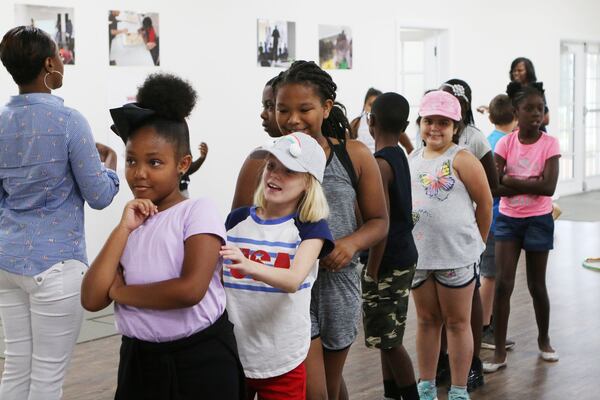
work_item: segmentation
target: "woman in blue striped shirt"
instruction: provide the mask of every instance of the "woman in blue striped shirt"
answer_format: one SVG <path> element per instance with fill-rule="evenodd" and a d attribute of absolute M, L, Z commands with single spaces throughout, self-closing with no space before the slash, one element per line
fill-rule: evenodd
<path fill-rule="evenodd" d="M 64 68 L 57 51 L 57 46 L 47 34 L 37 28 L 21 26 L 7 32 L 0 43 L 0 59 L 18 86 L 19 93 L 0 109 L 0 310 L 6 345 L 4 370 L 0 384 L 0 398 L 4 400 L 19 399 L 59 399 L 68 362 L 80 330 L 83 314 L 80 302 L 80 284 L 87 267 L 84 232 L 84 201 L 97 210 L 109 205 L 118 191 L 119 183 L 116 173 L 116 153 L 106 146 L 96 145 L 88 123 L 78 111 L 64 106 L 61 98 L 52 95 L 51 91 L 62 86 Z"/>

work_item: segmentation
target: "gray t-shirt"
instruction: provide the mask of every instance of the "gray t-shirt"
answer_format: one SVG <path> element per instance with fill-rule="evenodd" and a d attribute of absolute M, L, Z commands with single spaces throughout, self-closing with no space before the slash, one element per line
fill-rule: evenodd
<path fill-rule="evenodd" d="M 458 268 L 470 265 L 478 261 L 485 247 L 476 223 L 474 205 L 465 186 L 453 169 L 453 162 L 456 155 L 463 147 L 452 145 L 443 155 L 433 159 L 423 159 L 423 148 L 415 151 L 410 155 L 409 162 L 411 173 L 412 196 L 413 202 L 413 218 L 414 222 L 413 235 L 419 256 L 417 264 L 417 269 L 429 270 Z"/>
<path fill-rule="evenodd" d="M 486 137 L 478 128 L 473 125 L 467 125 L 463 130 L 460 135 L 458 141 L 458 145 L 468 149 L 468 150 L 480 160 L 486 154 L 491 151 L 491 147 Z"/>

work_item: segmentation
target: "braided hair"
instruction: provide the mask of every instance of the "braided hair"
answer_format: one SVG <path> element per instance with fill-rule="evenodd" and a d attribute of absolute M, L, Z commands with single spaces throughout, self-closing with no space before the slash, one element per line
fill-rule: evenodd
<path fill-rule="evenodd" d="M 539 96 L 544 100 L 544 91 L 542 82 L 534 82 L 529 84 L 523 85 L 518 82 L 510 82 L 507 87 L 506 93 L 511 100 L 515 109 L 516 109 L 521 102 L 531 95 L 535 95 Z"/>
<path fill-rule="evenodd" d="M 348 132 L 350 132 L 350 125 L 346 115 L 346 108 L 340 103 L 335 101 L 337 86 L 329 74 L 312 61 L 306 61 L 300 60 L 294 62 L 287 71 L 274 82 L 273 90 L 276 91 L 278 87 L 292 83 L 305 84 L 313 86 L 323 103 L 328 100 L 332 100 L 334 104 L 328 118 L 323 121 L 321 128 L 322 134 L 327 137 L 335 138 L 341 141 L 346 140 Z"/>

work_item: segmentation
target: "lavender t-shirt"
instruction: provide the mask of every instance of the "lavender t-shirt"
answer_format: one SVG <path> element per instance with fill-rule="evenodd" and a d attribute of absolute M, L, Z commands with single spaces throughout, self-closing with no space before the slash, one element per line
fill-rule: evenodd
<path fill-rule="evenodd" d="M 130 285 L 152 283 L 180 277 L 184 258 L 184 242 L 188 237 L 198 234 L 212 234 L 218 236 L 225 243 L 226 234 L 223 221 L 213 201 L 203 198 L 186 200 L 153 216 L 130 234 L 126 247 L 120 261 L 123 268 L 126 283 Z M 210 326 L 222 315 L 225 309 L 226 299 L 220 276 L 223 263 L 219 259 L 204 298 L 194 306 L 180 309 L 164 310 L 155 310 L 115 304 L 115 317 L 117 330 L 123 335 L 151 342 L 165 342 L 187 337 Z"/>

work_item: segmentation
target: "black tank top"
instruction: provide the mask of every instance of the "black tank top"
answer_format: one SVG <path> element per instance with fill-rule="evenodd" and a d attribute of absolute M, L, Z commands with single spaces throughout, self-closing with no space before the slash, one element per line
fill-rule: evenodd
<path fill-rule="evenodd" d="M 412 212 L 411 180 L 409 166 L 405 153 L 399 146 L 384 148 L 376 152 L 374 157 L 383 159 L 391 166 L 393 173 L 393 179 L 389 186 L 390 220 L 386 247 L 380 267 L 380 271 L 390 268 L 408 268 L 417 262 L 417 251 L 412 234 L 413 225 Z"/>

